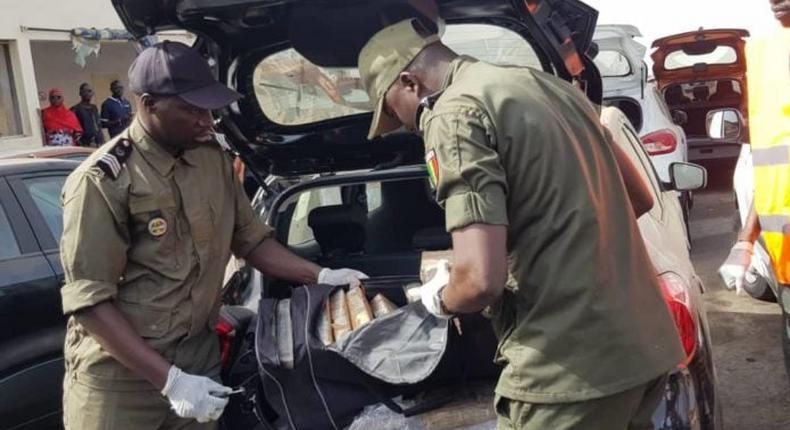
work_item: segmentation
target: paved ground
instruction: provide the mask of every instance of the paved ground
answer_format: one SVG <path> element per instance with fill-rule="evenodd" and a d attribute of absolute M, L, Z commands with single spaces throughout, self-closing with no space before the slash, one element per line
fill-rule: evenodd
<path fill-rule="evenodd" d="M 778 305 L 738 296 L 725 289 L 716 272 L 718 267 L 725 258 L 735 238 L 736 226 L 734 199 L 727 180 L 729 172 L 719 172 L 718 177 L 713 177 L 707 191 L 695 194 L 695 204 L 691 215 L 692 257 L 698 274 L 703 280 L 708 290 L 704 297 L 711 333 L 718 380 L 718 391 L 723 408 L 725 428 L 729 430 L 779 430 L 790 429 L 790 385 L 785 373 L 780 343 L 781 320 Z"/>

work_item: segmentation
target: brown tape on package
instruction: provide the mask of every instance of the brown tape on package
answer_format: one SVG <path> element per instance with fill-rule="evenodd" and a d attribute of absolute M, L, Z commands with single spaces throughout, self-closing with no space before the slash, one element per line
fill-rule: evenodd
<path fill-rule="evenodd" d="M 322 305 L 322 310 L 319 317 L 318 326 L 317 326 L 319 338 L 326 347 L 334 342 L 330 305 L 329 298 L 325 298 Z"/>
<path fill-rule="evenodd" d="M 381 294 L 376 294 L 370 302 L 374 318 L 378 318 L 383 316 L 397 309 L 397 306 L 390 301 L 384 296 Z"/>
<path fill-rule="evenodd" d="M 350 316 L 346 297 L 346 293 L 344 289 L 339 289 L 330 296 L 330 310 L 332 321 L 332 328 L 334 340 L 338 341 L 343 337 L 351 332 L 352 327 L 351 326 Z"/>
<path fill-rule="evenodd" d="M 355 330 L 365 325 L 373 319 L 373 313 L 370 304 L 366 297 L 364 287 L 356 287 L 349 290 L 346 297 L 351 318 L 352 329 Z"/>

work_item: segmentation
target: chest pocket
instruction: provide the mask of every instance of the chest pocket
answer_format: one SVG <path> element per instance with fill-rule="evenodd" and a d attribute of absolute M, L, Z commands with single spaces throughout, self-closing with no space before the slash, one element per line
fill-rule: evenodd
<path fill-rule="evenodd" d="M 132 219 L 132 235 L 139 245 L 151 251 L 164 255 L 171 255 L 175 247 L 178 224 L 177 210 L 175 199 L 171 196 L 146 196 L 129 199 L 129 208 Z"/>

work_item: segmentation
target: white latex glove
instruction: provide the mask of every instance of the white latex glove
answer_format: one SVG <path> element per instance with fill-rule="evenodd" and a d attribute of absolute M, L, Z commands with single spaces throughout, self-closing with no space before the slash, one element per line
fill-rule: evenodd
<path fill-rule="evenodd" d="M 421 301 L 427 310 L 436 316 L 445 317 L 450 315 L 443 312 L 441 304 L 440 293 L 443 288 L 449 283 L 450 269 L 448 260 L 442 259 L 437 262 L 435 273 L 430 281 L 419 287 Z"/>
<path fill-rule="evenodd" d="M 367 275 L 361 272 L 352 269 L 344 268 L 334 270 L 327 268 L 323 268 L 319 273 L 317 280 L 319 284 L 326 284 L 335 286 L 348 284 L 352 289 L 361 285 L 360 280 L 368 279 Z"/>
<path fill-rule="evenodd" d="M 185 418 L 193 418 L 202 424 L 219 419 L 228 401 L 227 395 L 233 390 L 228 387 L 224 386 L 207 377 L 189 374 L 184 372 L 176 366 L 171 366 L 165 386 L 162 392 L 168 399 L 174 412 L 179 416 Z"/>
<path fill-rule="evenodd" d="M 745 294 L 744 285 L 746 273 L 750 265 L 752 256 L 753 244 L 747 241 L 738 241 L 732 248 L 726 260 L 718 270 L 727 288 L 736 290 L 736 294 L 741 295 Z"/>

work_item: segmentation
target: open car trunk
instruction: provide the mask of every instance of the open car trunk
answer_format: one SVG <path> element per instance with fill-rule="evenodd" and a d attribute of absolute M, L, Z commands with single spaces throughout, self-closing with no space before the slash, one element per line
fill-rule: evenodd
<path fill-rule="evenodd" d="M 654 62 L 653 72 L 661 90 L 665 89 L 669 84 L 706 80 L 731 78 L 742 80 L 745 75 L 746 66 L 744 38 L 749 36 L 748 31 L 739 29 L 719 29 L 705 30 L 701 28 L 697 31 L 679 34 L 657 39 L 651 46 L 656 49 L 651 55 Z"/>
<path fill-rule="evenodd" d="M 647 77 L 647 70 L 643 60 L 646 51 L 646 47 L 635 41 L 634 37 L 641 37 L 641 33 L 636 27 L 628 25 L 601 25 L 596 28 L 593 40 L 598 46 L 598 54 L 594 60 L 602 76 L 604 91 L 604 98 L 621 96 L 642 97 Z"/>
<path fill-rule="evenodd" d="M 360 84 L 356 67 L 358 53 L 369 37 L 384 26 L 412 16 L 420 16 L 429 21 L 444 20 L 448 26 L 455 23 L 482 23 L 494 25 L 515 33 L 531 45 L 539 67 L 569 80 L 575 79 L 588 84 L 592 95 L 601 92 L 594 68 L 584 54 L 590 45 L 598 12 L 578 0 L 529 0 L 521 3 L 504 0 L 382 0 L 373 2 L 366 0 L 171 0 L 165 1 L 113 0 L 113 4 L 129 31 L 137 37 L 180 27 L 199 35 L 199 48 L 209 57 L 215 59 L 218 78 L 246 96 L 237 103 L 219 113 L 222 120 L 219 126 L 242 156 L 248 166 L 261 176 L 269 174 L 288 176 L 388 167 L 396 165 L 422 163 L 422 141 L 416 136 L 394 134 L 368 142 L 366 138 L 371 106 Z M 293 111 L 293 104 L 279 110 L 283 97 L 273 98 L 261 103 L 261 92 L 293 87 L 309 90 L 309 96 L 317 96 L 344 109 L 346 114 L 336 117 L 321 114 L 303 121 L 287 121 Z M 279 60 L 277 64 L 262 72 L 262 60 L 292 48 L 296 54 Z"/>
<path fill-rule="evenodd" d="M 746 76 L 745 38 L 749 36 L 748 31 L 739 29 L 719 29 L 701 30 L 669 36 L 656 40 L 651 47 L 655 49 L 651 56 L 654 61 L 653 69 L 658 87 L 671 110 L 683 110 L 688 116 L 688 120 L 683 126 L 689 141 L 689 160 L 696 161 L 711 159 L 736 159 L 740 151 L 740 142 L 730 142 L 714 141 L 707 136 L 706 122 L 708 113 L 716 109 L 731 108 L 739 110 L 746 119 L 748 114 L 746 100 L 747 87 Z"/>

